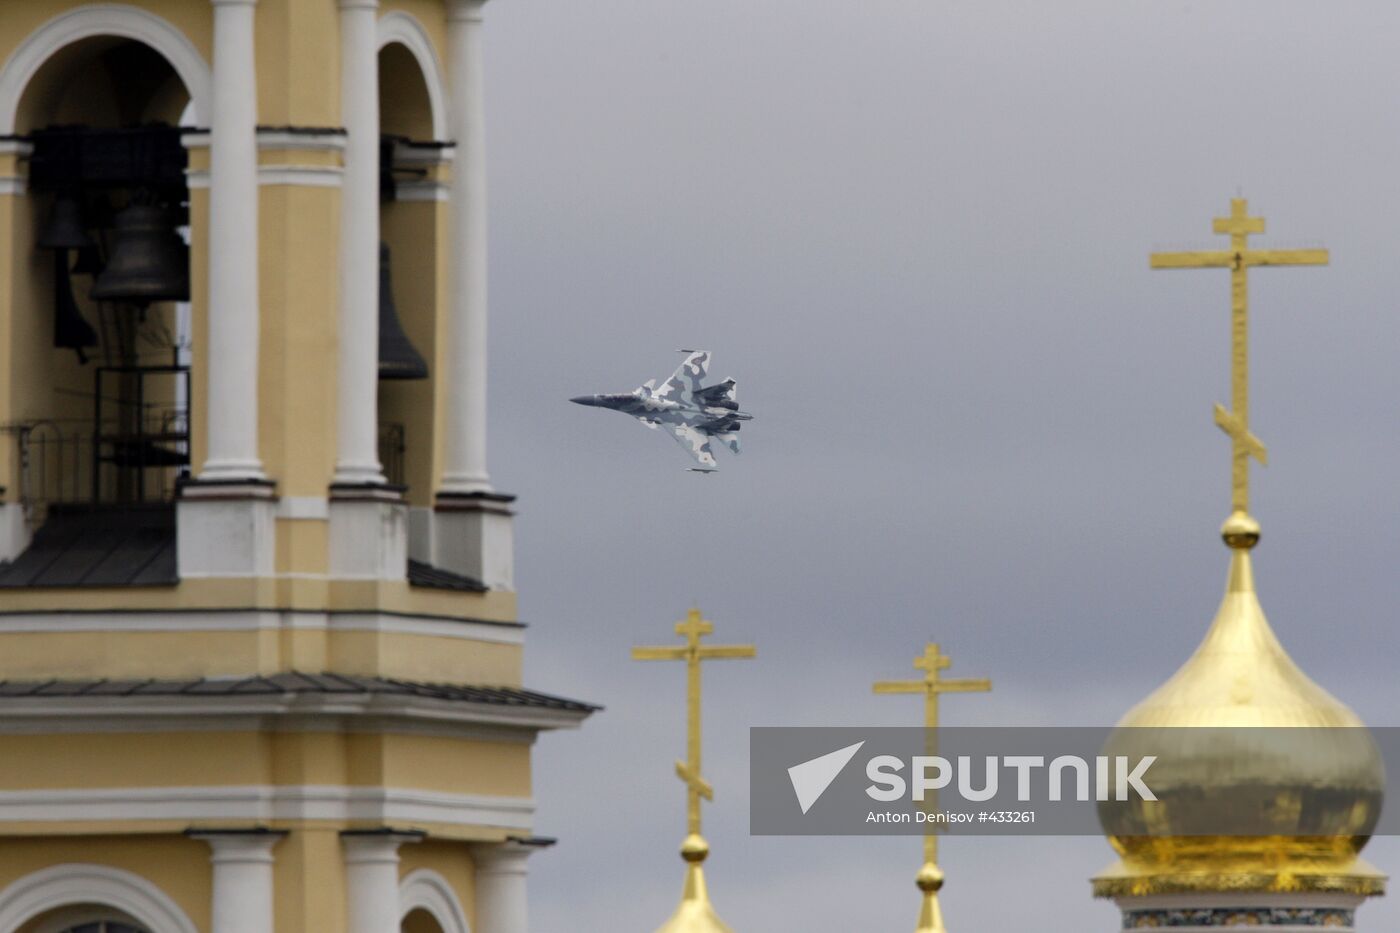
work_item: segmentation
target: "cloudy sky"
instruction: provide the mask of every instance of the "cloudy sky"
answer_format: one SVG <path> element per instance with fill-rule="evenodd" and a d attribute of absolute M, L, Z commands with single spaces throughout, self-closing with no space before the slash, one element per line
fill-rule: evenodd
<path fill-rule="evenodd" d="M 870 696 L 871 680 L 905 676 L 925 640 L 941 641 L 961 676 L 991 676 L 995 692 L 948 701 L 947 723 L 1107 725 L 1168 676 L 1200 639 L 1218 603 L 1228 558 L 1215 533 L 1228 508 L 1228 445 L 1212 423 L 1211 404 L 1228 398 L 1226 273 L 1148 272 L 1153 248 L 1212 246 L 1210 223 L 1240 191 L 1269 222 L 1269 245 L 1331 247 L 1330 269 L 1264 270 L 1253 275 L 1253 429 L 1269 446 L 1271 467 L 1255 471 L 1259 585 L 1272 624 L 1301 666 L 1375 725 L 1400 725 L 1397 542 L 1400 246 L 1399 7 L 1393 3 L 1229 2 L 821 0 L 498 0 L 487 7 L 492 203 L 492 468 L 497 487 L 520 494 L 518 572 L 531 686 L 606 705 L 580 732 L 543 736 L 536 759 L 539 832 L 562 840 L 532 861 L 532 911 L 538 933 L 655 929 L 675 907 L 682 880 L 683 793 L 670 765 L 683 751 L 680 667 L 628 661 L 630 645 L 671 640 L 670 626 L 695 601 L 717 622 L 717 640 L 756 642 L 759 659 L 711 664 L 706 673 L 706 769 L 718 796 L 707 812 L 712 897 L 738 933 L 800 929 L 822 933 L 912 929 L 917 907 L 915 838 L 750 838 L 747 827 L 747 745 L 750 726 L 916 723 L 917 699 Z M 1115 909 L 1090 897 L 1087 879 L 1111 860 L 1101 838 L 948 841 L 945 916 L 955 931 L 1115 929 Z M 757 420 L 744 428 L 745 454 L 710 477 L 686 472 L 682 450 L 621 416 L 567 404 L 576 393 L 625 390 L 676 366 L 675 347 L 708 347 Z M 1400 923 L 1400 904 L 1378 901 L 1360 915 L 1371 930 Z M 1400 841 L 1378 838 L 1367 852 L 1383 869 L 1400 870 Z"/>

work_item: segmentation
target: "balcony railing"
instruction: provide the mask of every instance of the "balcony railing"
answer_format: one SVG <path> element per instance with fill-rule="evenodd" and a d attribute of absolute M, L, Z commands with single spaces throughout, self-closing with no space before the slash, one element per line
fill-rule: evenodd
<path fill-rule="evenodd" d="M 405 485 L 405 428 L 403 424 L 393 423 L 383 423 L 379 425 L 378 442 L 378 455 L 386 480 L 393 485 Z"/>
<path fill-rule="evenodd" d="M 110 418 L 98 425 L 87 419 L 49 419 L 9 424 L 1 430 L 14 438 L 17 461 L 18 498 L 32 524 L 41 524 L 51 504 L 99 505 L 168 502 L 174 499 L 178 478 L 189 471 L 190 447 L 187 413 L 182 409 L 147 405 L 137 423 Z M 393 485 L 405 484 L 405 432 L 403 424 L 382 424 L 379 431 L 379 456 L 387 480 Z"/>
<path fill-rule="evenodd" d="M 41 524 L 51 504 L 102 505 L 165 502 L 173 499 L 178 475 L 188 470 L 190 459 L 190 429 L 185 399 L 189 398 L 188 368 L 175 366 L 149 367 L 98 367 L 94 374 L 93 417 L 44 419 L 6 424 L 2 430 L 14 437 L 19 499 L 31 524 Z M 176 381 L 162 393 L 153 392 L 147 382 L 162 377 Z"/>

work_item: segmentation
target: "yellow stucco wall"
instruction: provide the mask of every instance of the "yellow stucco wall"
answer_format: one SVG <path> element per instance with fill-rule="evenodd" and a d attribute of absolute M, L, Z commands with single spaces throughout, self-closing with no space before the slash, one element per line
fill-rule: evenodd
<path fill-rule="evenodd" d="M 36 735 L 0 734 L 0 790 L 240 786 L 244 785 L 382 787 L 498 797 L 528 797 L 530 749 L 528 742 L 370 731 L 256 731 L 227 729 L 154 732 L 70 732 Z M 277 825 L 301 825 L 296 820 Z"/>
<path fill-rule="evenodd" d="M 520 686 L 522 646 L 446 635 L 289 628 L 236 631 L 123 631 L 5 632 L 0 616 L 0 680 L 238 677 L 298 670 L 315 673 L 325 671 L 443 683 L 468 683 L 491 686 Z"/>
<path fill-rule="evenodd" d="M 71 863 L 96 863 L 131 872 L 149 881 L 170 897 L 201 930 L 208 930 L 212 878 L 207 844 L 174 834 L 153 836 L 98 835 L 61 837 L 28 837 L 0 836 L 0 889 L 25 876 L 49 866 Z M 34 927 L 28 924 L 15 933 L 26 933 Z M 307 933 L 316 928 L 304 927 Z"/>

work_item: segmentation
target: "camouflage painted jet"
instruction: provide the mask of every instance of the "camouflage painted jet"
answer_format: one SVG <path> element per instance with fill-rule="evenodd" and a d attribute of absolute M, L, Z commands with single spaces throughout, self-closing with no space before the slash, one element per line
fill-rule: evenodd
<path fill-rule="evenodd" d="M 572 402 L 587 406 L 607 408 L 634 416 L 653 429 L 664 426 L 701 466 L 690 469 L 707 474 L 718 470 L 710 445 L 711 439 L 717 439 L 735 454 L 740 452 L 738 432 L 743 421 L 752 420 L 752 415 L 739 411 L 733 378 L 710 386 L 701 386 L 710 362 L 709 351 L 681 351 L 690 355 L 660 388 L 651 380 L 629 393 L 588 395 L 571 398 Z"/>

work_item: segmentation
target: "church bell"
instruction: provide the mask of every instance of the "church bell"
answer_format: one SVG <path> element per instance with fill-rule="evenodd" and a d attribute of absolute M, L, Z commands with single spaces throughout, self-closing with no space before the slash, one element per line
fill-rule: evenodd
<path fill-rule="evenodd" d="M 94 250 L 97 246 L 84 225 L 81 203 L 71 194 L 59 194 L 54 200 L 47 218 L 36 236 L 36 246 L 53 252 L 54 274 L 54 312 L 53 345 L 58 348 L 74 349 L 81 364 L 87 363 L 85 349 L 99 345 L 95 330 L 82 315 L 73 294 L 69 265 L 69 250 Z"/>
<path fill-rule="evenodd" d="M 122 210 L 115 218 L 109 258 L 105 268 L 95 281 L 90 295 L 95 299 L 144 304 L 155 301 L 185 301 L 189 299 L 188 248 L 169 221 L 165 211 L 156 205 L 133 203 Z"/>
<path fill-rule="evenodd" d="M 55 198 L 46 221 L 38 232 L 36 243 L 39 248 L 61 250 L 87 248 L 93 246 L 93 240 L 87 231 L 83 222 L 81 204 L 71 195 L 60 195 Z"/>
<path fill-rule="evenodd" d="M 408 380 L 426 379 L 429 373 L 426 362 L 410 341 L 400 322 L 393 298 L 390 267 L 390 250 L 387 243 L 380 243 L 379 306 L 378 369 L 379 379 Z"/>

